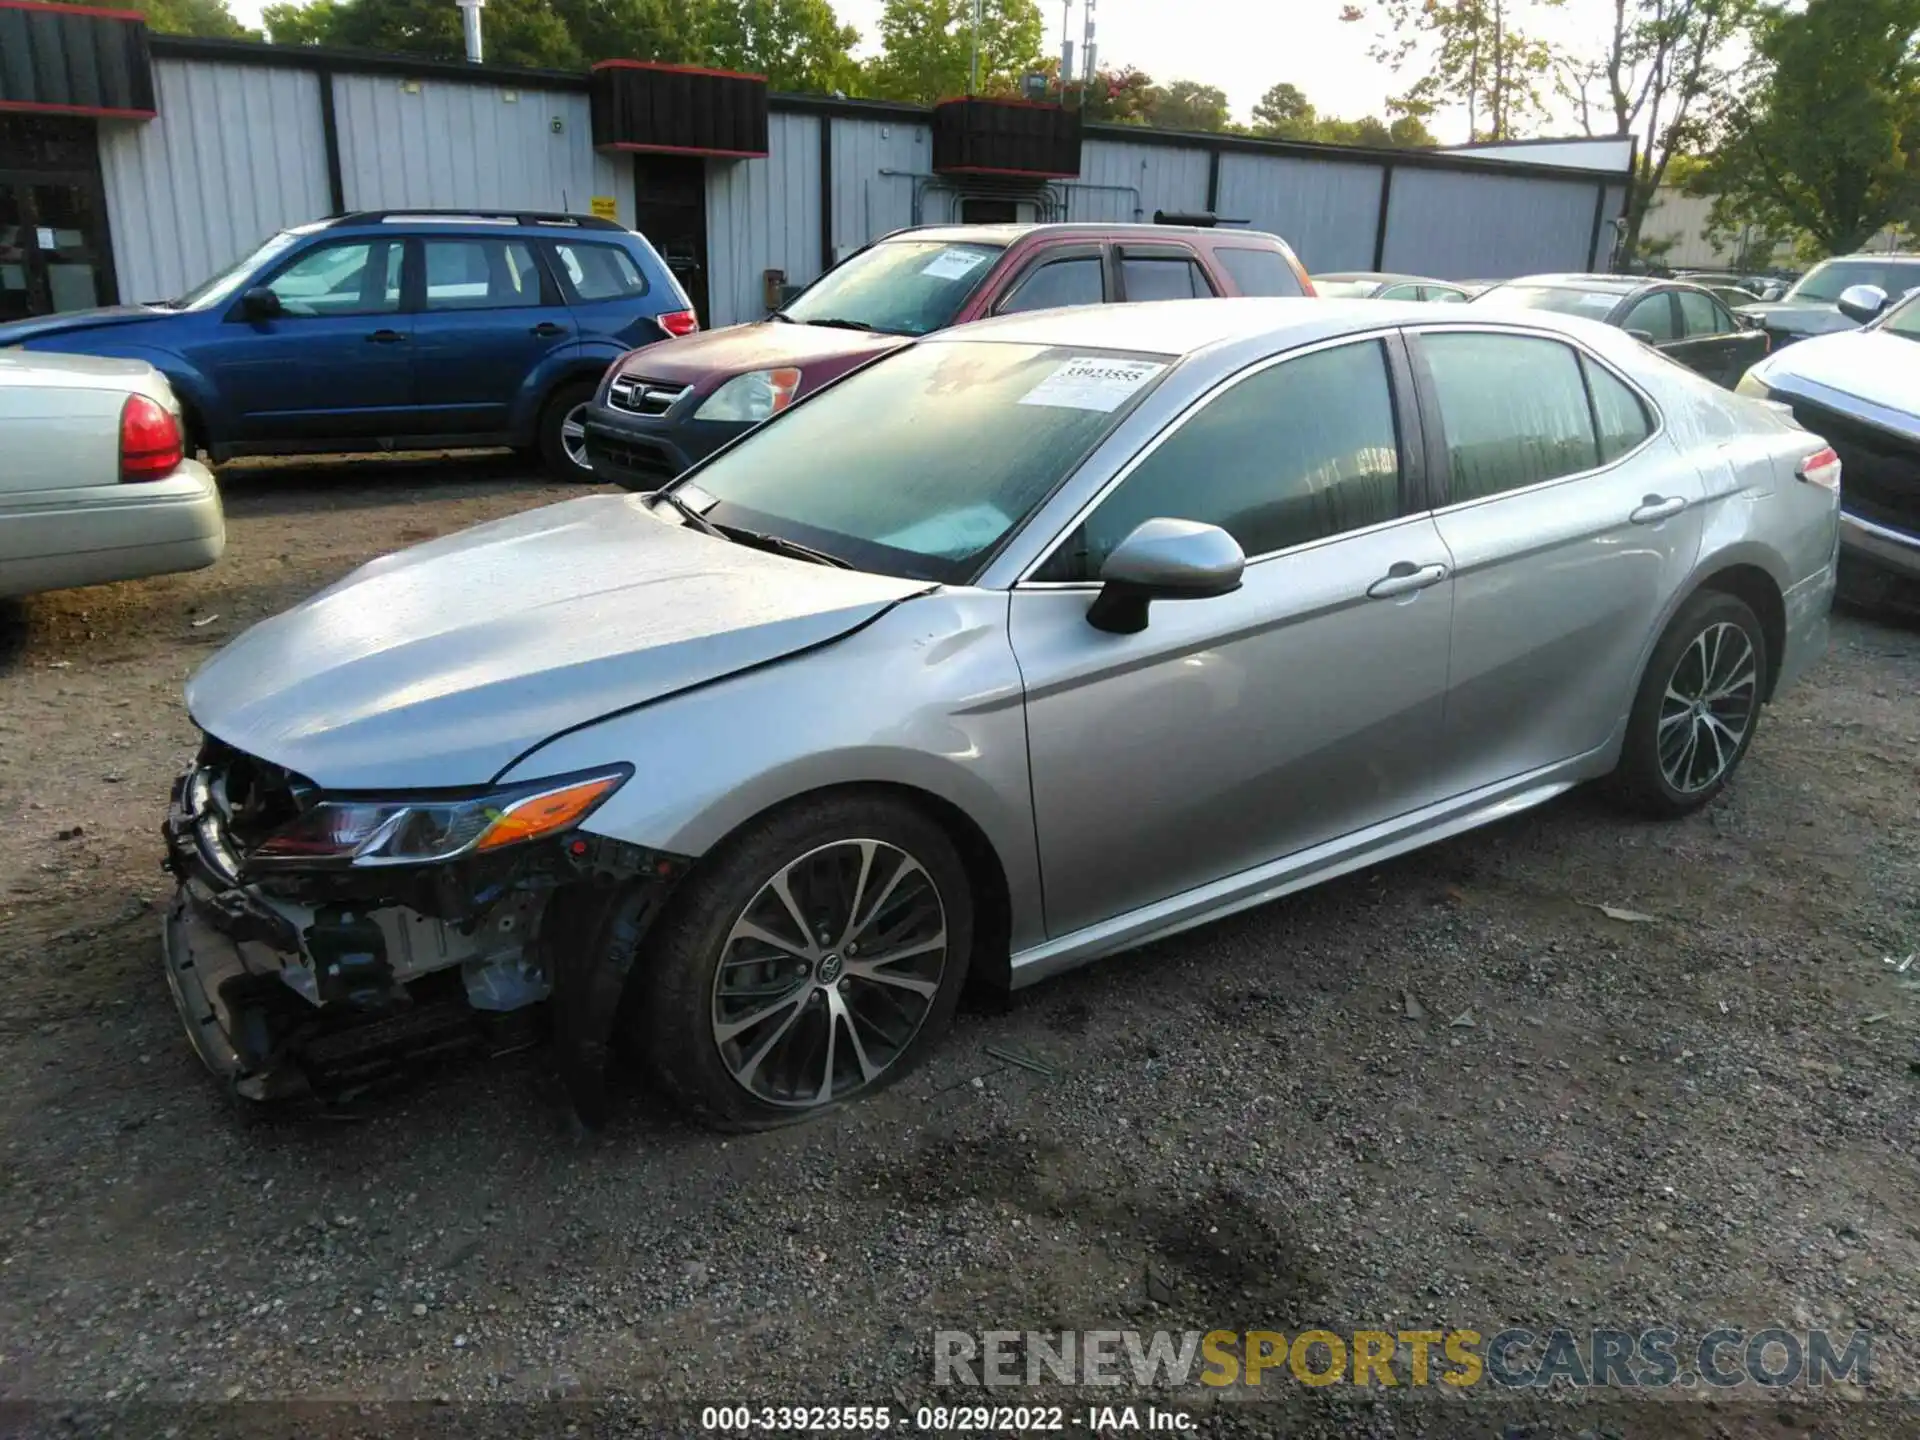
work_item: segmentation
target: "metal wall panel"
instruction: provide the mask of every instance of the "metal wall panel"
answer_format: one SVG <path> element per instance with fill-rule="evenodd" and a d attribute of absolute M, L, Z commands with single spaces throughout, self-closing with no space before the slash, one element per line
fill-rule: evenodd
<path fill-rule="evenodd" d="M 1067 219 L 1074 221 L 1115 222 L 1150 221 L 1156 210 L 1191 212 L 1205 210 L 1210 162 L 1208 152 L 1161 145 L 1140 145 L 1088 137 L 1082 146 L 1080 179 L 1056 182 L 1067 196 Z"/>
<path fill-rule="evenodd" d="M 1230 153 L 1221 156 L 1218 213 L 1283 237 L 1310 272 L 1372 269 L 1378 223 L 1382 168 L 1375 163 L 1339 162 Z"/>
<path fill-rule="evenodd" d="M 930 175 L 931 127 L 896 121 L 859 120 L 835 117 L 831 121 L 834 247 L 841 258 L 884 234 L 913 224 L 913 198 L 918 179 Z M 944 208 L 929 218 L 947 219 Z"/>
<path fill-rule="evenodd" d="M 159 117 L 147 122 L 101 121 L 99 148 L 121 300 L 135 302 L 175 297 L 240 258 L 277 230 L 326 215 L 329 202 L 318 80 L 312 73 L 282 68 L 161 59 L 153 67 Z"/>
<path fill-rule="evenodd" d="M 1532 273 L 1581 270 L 1587 265 L 1596 184 L 1519 175 L 1480 174 L 1400 168 L 1393 174 L 1383 269 L 1450 279 L 1499 279 Z"/>
<path fill-rule="evenodd" d="M 821 197 L 819 119 L 811 115 L 775 112 L 770 118 L 770 158 L 733 161 L 709 160 L 707 181 L 709 324 L 710 328 L 760 319 L 764 314 L 764 271 L 783 269 L 789 284 L 804 284 L 821 272 Z"/>
<path fill-rule="evenodd" d="M 631 163 L 623 156 L 599 154 L 592 145 L 588 95 L 444 81 L 402 79 L 391 75 L 337 74 L 333 80 L 345 202 L 349 209 L 497 207 L 587 213 L 594 195 L 615 197 L 619 221 L 631 227 L 635 215 Z"/>

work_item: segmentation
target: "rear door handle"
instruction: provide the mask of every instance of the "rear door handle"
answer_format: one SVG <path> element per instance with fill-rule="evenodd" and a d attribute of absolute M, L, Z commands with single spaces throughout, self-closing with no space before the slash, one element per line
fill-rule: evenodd
<path fill-rule="evenodd" d="M 1373 598 L 1390 598 L 1412 593 L 1427 588 L 1444 580 L 1448 574 L 1447 567 L 1436 563 L 1417 568 L 1409 562 L 1399 562 L 1390 568 L 1389 573 L 1369 587 L 1367 594 Z"/>
<path fill-rule="evenodd" d="M 557 337 L 566 333 L 565 326 L 549 321 L 543 321 L 533 326 L 530 333 L 535 336 L 545 338 Z"/>
<path fill-rule="evenodd" d="M 387 344 L 404 342 L 407 338 L 405 333 L 390 329 L 382 329 L 371 333 L 366 338 L 370 343 Z"/>
<path fill-rule="evenodd" d="M 1629 514 L 1631 522 L 1637 524 L 1654 524 L 1677 515 L 1687 508 L 1688 500 L 1684 497 L 1660 497 L 1651 495 L 1644 498 L 1643 503 Z"/>

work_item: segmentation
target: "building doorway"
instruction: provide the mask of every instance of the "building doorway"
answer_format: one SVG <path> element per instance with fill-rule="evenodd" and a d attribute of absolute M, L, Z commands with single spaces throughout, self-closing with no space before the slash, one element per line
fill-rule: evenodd
<path fill-rule="evenodd" d="M 96 140 L 92 122 L 64 117 L 0 115 L 0 221 L 0 321 L 109 304 L 117 299 Z"/>
<path fill-rule="evenodd" d="M 710 325 L 706 209 L 706 162 L 702 157 L 639 152 L 634 154 L 636 229 L 652 243 L 689 297 L 703 327 Z"/>

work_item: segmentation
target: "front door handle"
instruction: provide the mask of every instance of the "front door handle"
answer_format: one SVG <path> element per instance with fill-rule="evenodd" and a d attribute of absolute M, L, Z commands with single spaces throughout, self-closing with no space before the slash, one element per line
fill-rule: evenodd
<path fill-rule="evenodd" d="M 547 338 L 557 337 L 566 333 L 564 326 L 550 321 L 543 321 L 533 326 L 530 333 L 536 337 Z"/>
<path fill-rule="evenodd" d="M 1367 593 L 1371 598 L 1390 598 L 1412 593 L 1439 583 L 1446 578 L 1448 571 L 1444 565 L 1432 564 L 1417 568 L 1409 562 L 1399 562 L 1390 568 L 1389 573 L 1369 587 Z"/>
<path fill-rule="evenodd" d="M 1642 504 L 1631 512 L 1629 519 L 1635 524 L 1654 524 L 1676 516 L 1686 508 L 1689 502 L 1685 497 L 1663 497 L 1650 495 L 1643 498 Z"/>
<path fill-rule="evenodd" d="M 385 344 L 400 343 L 408 339 L 405 333 L 390 329 L 382 329 L 371 333 L 366 338 L 370 343 Z"/>

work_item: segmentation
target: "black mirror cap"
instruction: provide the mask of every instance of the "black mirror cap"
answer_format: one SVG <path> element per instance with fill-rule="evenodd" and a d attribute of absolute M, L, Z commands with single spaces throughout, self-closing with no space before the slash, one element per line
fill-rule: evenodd
<path fill-rule="evenodd" d="M 256 286 L 243 291 L 241 298 L 241 309 L 246 316 L 253 319 L 269 318 L 283 313 L 283 308 L 276 293 L 270 287 Z"/>

